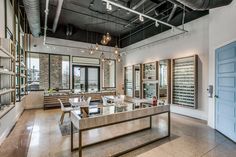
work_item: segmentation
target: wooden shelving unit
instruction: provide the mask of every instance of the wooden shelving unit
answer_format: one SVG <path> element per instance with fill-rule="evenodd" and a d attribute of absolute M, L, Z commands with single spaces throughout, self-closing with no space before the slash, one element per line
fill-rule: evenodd
<path fill-rule="evenodd" d="M 158 62 L 156 61 L 157 62 L 152 62 L 143 64 L 142 67 L 142 97 L 146 99 L 152 99 L 153 96 L 158 96 Z"/>
<path fill-rule="evenodd" d="M 186 107 L 197 108 L 197 81 L 198 75 L 197 77 L 198 61 L 198 55 L 193 55 L 195 56 L 191 56 L 182 58 L 174 59 L 172 64 L 173 70 L 173 80 L 173 85 L 172 90 L 173 88 L 172 97 L 172 104 L 180 105 Z"/>
<path fill-rule="evenodd" d="M 15 60 L 14 47 L 13 43 L 10 39 L 0 38 L 0 118 L 3 116 L 13 108 L 15 103 L 15 90 L 14 85 L 15 73 L 14 69 L 15 65 Z"/>

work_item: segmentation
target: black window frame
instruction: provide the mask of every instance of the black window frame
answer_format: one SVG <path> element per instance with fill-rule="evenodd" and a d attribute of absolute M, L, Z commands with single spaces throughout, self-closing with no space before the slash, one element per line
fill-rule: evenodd
<path fill-rule="evenodd" d="M 77 67 L 84 67 L 85 69 L 85 92 L 88 92 L 88 68 L 97 68 L 98 70 L 98 88 L 99 90 L 97 91 L 101 91 L 101 87 L 100 82 L 101 81 L 100 74 L 100 70 L 101 70 L 100 66 L 83 65 L 75 64 L 73 65 L 72 66 L 72 88 L 74 91 L 74 68 Z"/>
<path fill-rule="evenodd" d="M 58 89 L 61 90 L 70 90 L 71 82 L 70 75 L 71 77 L 71 71 L 70 67 L 71 63 L 71 56 L 69 55 L 59 54 L 51 53 L 35 52 L 27 51 L 27 61 L 28 61 L 30 53 L 41 54 L 49 55 L 48 56 L 48 65 L 49 63 L 48 70 L 48 76 L 49 74 L 48 79 L 49 79 L 48 82 L 48 89 L 49 89 L 51 88 L 50 83 L 51 78 L 50 71 L 50 57 L 51 55 L 62 56 L 69 56 L 69 88 L 63 89 Z M 27 89 L 29 91 L 44 91 L 44 89 L 35 90 Z M 27 68 L 28 70 L 28 67 Z M 27 81 L 28 83 L 28 80 Z"/>

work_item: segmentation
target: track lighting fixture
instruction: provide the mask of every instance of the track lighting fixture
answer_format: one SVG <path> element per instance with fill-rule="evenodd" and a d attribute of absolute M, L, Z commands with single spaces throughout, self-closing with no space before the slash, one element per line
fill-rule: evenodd
<path fill-rule="evenodd" d="M 107 11 L 112 11 L 112 5 L 109 3 L 107 3 L 106 6 Z"/>
<path fill-rule="evenodd" d="M 142 15 L 139 15 L 139 19 L 142 23 L 144 20 L 144 19 Z"/>
<path fill-rule="evenodd" d="M 157 28 L 159 25 L 159 24 L 156 20 L 155 25 Z"/>

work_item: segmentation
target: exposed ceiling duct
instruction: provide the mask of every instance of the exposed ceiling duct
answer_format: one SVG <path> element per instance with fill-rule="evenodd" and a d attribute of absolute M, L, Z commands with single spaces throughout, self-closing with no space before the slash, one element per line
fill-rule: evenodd
<path fill-rule="evenodd" d="M 54 17 L 53 29 L 52 30 L 54 34 L 57 28 L 58 23 L 62 8 L 62 7 L 64 0 L 58 0 L 57 8 L 55 18 Z"/>
<path fill-rule="evenodd" d="M 178 2 L 179 2 L 188 7 L 194 10 L 206 10 L 215 8 L 228 5 L 233 1 L 231 0 L 177 0 Z M 170 0 L 171 1 L 174 3 L 176 0 Z"/>
<path fill-rule="evenodd" d="M 34 37 L 39 37 L 41 32 L 40 17 L 40 5 L 39 0 L 23 0 L 25 10 L 29 25 L 31 32 Z"/>

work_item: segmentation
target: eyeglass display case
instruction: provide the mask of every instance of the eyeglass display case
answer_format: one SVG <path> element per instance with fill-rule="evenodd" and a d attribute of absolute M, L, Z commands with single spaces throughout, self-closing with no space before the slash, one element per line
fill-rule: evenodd
<path fill-rule="evenodd" d="M 182 58 L 174 59 L 172 64 L 173 70 L 172 76 L 173 78 L 173 85 L 172 100 L 172 104 L 181 105 L 186 107 L 197 108 L 197 81 L 198 59 L 198 55 L 193 55 L 195 56 L 191 56 Z"/>
<path fill-rule="evenodd" d="M 143 95 L 142 93 L 143 98 L 148 99 L 152 99 L 154 95 L 155 96 L 158 96 L 158 62 L 152 62 L 150 63 L 146 63 L 142 65 L 142 83 Z"/>

